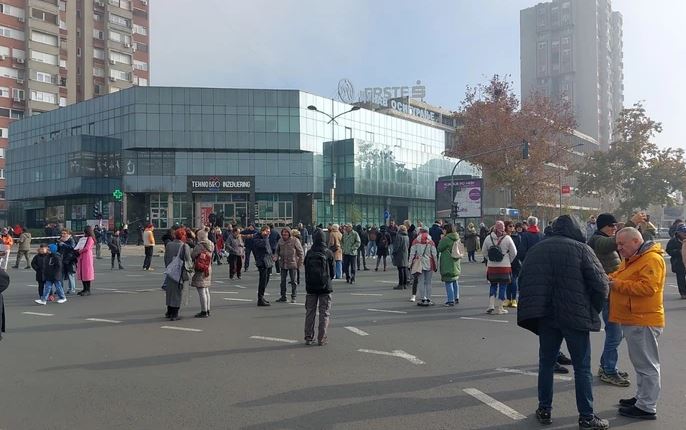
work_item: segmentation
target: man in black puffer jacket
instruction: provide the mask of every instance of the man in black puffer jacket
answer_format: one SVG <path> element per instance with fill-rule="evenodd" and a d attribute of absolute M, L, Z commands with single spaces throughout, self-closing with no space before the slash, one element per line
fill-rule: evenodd
<path fill-rule="evenodd" d="M 541 423 L 547 424 L 551 422 L 551 415 L 553 391 L 553 370 L 563 338 L 566 342 L 574 365 L 577 408 L 579 413 L 579 429 L 609 429 L 608 422 L 595 416 L 593 410 L 592 379 L 590 364 L 590 331 L 599 331 L 601 326 L 599 315 L 608 294 L 608 278 L 594 252 L 585 242 L 585 236 L 580 224 L 567 215 L 562 215 L 553 223 L 551 236 L 530 249 L 519 276 L 520 299 L 517 318 L 518 325 L 531 331 L 539 336 L 539 365 L 538 388 L 539 407 L 535 414 Z"/>

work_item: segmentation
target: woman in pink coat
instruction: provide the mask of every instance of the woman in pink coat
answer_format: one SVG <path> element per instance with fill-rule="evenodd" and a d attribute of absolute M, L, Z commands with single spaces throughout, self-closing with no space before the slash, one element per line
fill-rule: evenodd
<path fill-rule="evenodd" d="M 89 296 L 91 293 L 90 289 L 91 283 L 95 278 L 93 259 L 93 247 L 95 243 L 95 238 L 92 227 L 87 226 L 84 231 L 84 237 L 86 240 L 85 246 L 80 250 L 77 262 L 77 271 L 76 271 L 78 279 L 82 281 L 83 287 L 82 291 L 78 292 L 78 296 Z"/>

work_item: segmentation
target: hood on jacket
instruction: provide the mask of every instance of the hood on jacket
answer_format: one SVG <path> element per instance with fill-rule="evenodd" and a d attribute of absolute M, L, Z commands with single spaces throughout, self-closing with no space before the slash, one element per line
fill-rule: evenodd
<path fill-rule="evenodd" d="M 632 262 L 640 257 L 645 254 L 651 252 L 655 252 L 661 254 L 662 256 L 663 252 L 660 244 L 656 242 L 652 241 L 645 241 L 639 248 L 635 255 L 632 256 L 627 259 L 627 263 Z"/>
<path fill-rule="evenodd" d="M 322 229 L 317 228 L 314 232 L 312 236 L 313 240 L 313 245 L 319 245 L 323 246 L 324 244 L 324 235 Z"/>
<path fill-rule="evenodd" d="M 586 239 L 584 230 L 577 220 L 568 215 L 561 215 L 553 222 L 552 229 L 552 236 L 565 236 L 580 242 L 585 243 Z"/>

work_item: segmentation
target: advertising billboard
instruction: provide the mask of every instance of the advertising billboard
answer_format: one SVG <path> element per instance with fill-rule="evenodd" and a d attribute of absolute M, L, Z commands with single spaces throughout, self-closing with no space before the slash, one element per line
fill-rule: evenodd
<path fill-rule="evenodd" d="M 452 218 L 451 213 L 452 204 L 454 201 L 456 208 L 456 214 L 453 218 L 481 218 L 482 214 L 482 179 L 478 178 L 474 179 L 454 179 L 454 195 L 451 196 L 451 178 L 440 178 L 436 183 L 435 195 L 436 213 L 438 218 Z"/>

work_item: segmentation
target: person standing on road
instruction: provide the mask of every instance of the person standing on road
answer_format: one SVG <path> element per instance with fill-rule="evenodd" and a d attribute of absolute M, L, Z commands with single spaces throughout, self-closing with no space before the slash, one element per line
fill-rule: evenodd
<path fill-rule="evenodd" d="M 544 234 L 540 230 L 538 225 L 539 221 L 537 217 L 533 216 L 529 216 L 527 220 L 527 228 L 520 235 L 520 245 L 517 249 L 517 257 L 523 264 L 529 249 L 545 238 Z"/>
<path fill-rule="evenodd" d="M 270 302 L 264 298 L 265 291 L 271 274 L 271 270 L 273 266 L 273 258 L 269 241 L 270 229 L 268 226 L 262 226 L 259 234 L 254 234 L 252 238 L 253 240 L 253 248 L 255 263 L 259 273 L 257 306 L 270 306 Z"/>
<path fill-rule="evenodd" d="M 1 241 L 0 245 L 4 248 L 0 252 L 0 265 L 3 270 L 7 270 L 9 260 L 11 253 L 11 249 L 14 243 L 14 241 L 7 228 L 3 228 L 1 232 Z"/>
<path fill-rule="evenodd" d="M 506 296 L 506 288 L 512 281 L 512 261 L 517 257 L 517 250 L 511 237 L 506 234 L 505 229 L 505 225 L 503 221 L 497 221 L 492 232 L 484 239 L 482 250 L 484 259 L 487 261 L 487 270 L 486 274 L 487 280 L 490 282 L 489 303 L 486 313 L 491 314 L 506 314 L 509 312 L 503 307 Z M 496 301 L 496 295 L 498 300 L 497 311 L 495 307 Z"/>
<path fill-rule="evenodd" d="M 84 230 L 84 234 L 83 238 L 85 241 L 83 248 L 74 251 L 78 253 L 77 266 L 77 278 L 81 281 L 83 286 L 81 291 L 77 293 L 80 296 L 91 296 L 91 282 L 95 280 L 95 275 L 93 257 L 93 248 L 95 244 L 95 237 L 91 226 L 86 226 Z"/>
<path fill-rule="evenodd" d="M 111 270 L 114 270 L 114 263 L 116 258 L 118 265 L 119 270 L 125 269 L 121 263 L 121 249 L 120 232 L 117 230 L 115 230 L 111 239 L 108 244 L 111 254 Z"/>
<path fill-rule="evenodd" d="M 511 281 L 506 288 L 506 299 L 503 305 L 505 307 L 517 308 L 518 304 L 517 300 L 518 288 L 518 277 L 521 266 L 521 261 L 516 257 L 511 260 L 512 277 Z M 514 244 L 516 250 L 521 246 L 521 238 L 515 224 L 511 221 L 505 221 L 505 233 L 510 236 Z"/>
<path fill-rule="evenodd" d="M 669 238 L 673 238 L 679 225 L 685 224 L 683 223 L 685 222 L 681 219 L 677 218 L 669 228 L 668 232 Z"/>
<path fill-rule="evenodd" d="M 369 238 L 366 230 L 359 224 L 354 228 L 360 239 L 360 245 L 357 251 L 357 271 L 361 271 L 361 261 L 364 272 L 368 270 L 366 262 L 366 252 L 369 242 Z"/>
<path fill-rule="evenodd" d="M 244 263 L 244 272 L 247 272 L 250 265 L 250 257 L 253 252 L 254 238 L 259 235 L 253 224 L 250 224 L 245 230 L 241 231 L 242 238 L 244 241 L 245 256 Z"/>
<path fill-rule="evenodd" d="M 55 244 L 50 244 L 48 247 L 49 252 L 46 259 L 41 260 L 43 264 L 38 266 L 41 271 L 44 282 L 43 294 L 40 298 L 35 300 L 35 303 L 42 305 L 46 305 L 49 297 L 51 295 L 53 287 L 55 288 L 58 298 L 57 303 L 62 304 L 67 302 L 67 300 L 62 287 L 62 259 Z"/>
<path fill-rule="evenodd" d="M 229 234 L 225 243 L 225 247 L 228 252 L 229 278 L 233 279 L 235 274 L 236 278 L 241 280 L 241 275 L 242 261 L 245 254 L 245 248 L 242 237 L 238 228 L 234 228 L 230 235 Z"/>
<path fill-rule="evenodd" d="M 619 356 L 618 349 L 622 339 L 621 325 L 609 322 L 609 303 L 606 298 L 603 308 L 602 315 L 605 327 L 605 335 L 604 348 L 600 360 L 598 375 L 601 381 L 608 384 L 627 388 L 630 384 L 627 373 L 619 371 L 617 365 Z M 587 243 L 594 251 L 602 265 L 605 273 L 609 275 L 617 270 L 621 262 L 617 249 L 615 234 L 617 226 L 617 219 L 611 213 L 602 213 L 597 218 L 596 223 L 597 229 L 588 239 Z"/>
<path fill-rule="evenodd" d="M 68 287 L 66 290 L 66 294 L 76 294 L 76 282 L 75 277 L 76 269 L 76 265 L 78 258 L 78 254 L 73 250 L 76 244 L 69 230 L 65 229 L 61 233 L 58 242 L 58 252 L 62 255 L 63 269 L 63 281 L 67 281 Z"/>
<path fill-rule="evenodd" d="M 367 253 L 368 257 L 376 258 L 377 252 L 377 240 L 378 230 L 376 226 L 372 224 L 372 227 L 368 229 L 368 240 L 369 238 Z"/>
<path fill-rule="evenodd" d="M 193 273 L 194 267 L 191 255 L 191 250 L 187 243 L 187 233 L 185 228 L 179 228 L 174 231 L 175 240 L 168 243 L 165 247 L 164 261 L 166 268 L 172 262 L 177 254 L 183 263 L 180 279 L 173 279 L 166 275 L 165 287 L 167 312 L 165 313 L 165 317 L 172 321 L 180 320 L 179 312 L 182 301 L 183 290 L 185 282 L 189 280 L 189 274 Z"/>
<path fill-rule="evenodd" d="M 152 224 L 148 224 L 145 229 L 143 233 L 143 240 L 145 256 L 143 266 L 143 270 L 147 270 L 150 271 L 155 270 L 151 266 L 152 258 L 155 244 L 154 231 L 154 227 Z"/>
<path fill-rule="evenodd" d="M 4 270 L 0 268 L 0 340 L 2 340 L 2 333 L 6 333 L 6 321 L 4 303 L 3 292 L 9 287 L 10 283 L 10 278 L 8 274 Z"/>
<path fill-rule="evenodd" d="M 299 240 L 293 237 L 289 228 L 285 227 L 281 231 L 281 238 L 278 243 L 275 254 L 279 262 L 281 270 L 280 297 L 276 302 L 287 302 L 287 278 L 290 277 L 291 293 L 291 303 L 295 303 L 297 294 L 297 271 L 304 257 L 302 246 Z"/>
<path fill-rule="evenodd" d="M 383 271 L 386 272 L 387 262 L 387 258 L 389 251 L 389 247 L 391 242 L 391 238 L 389 234 L 386 230 L 386 226 L 382 225 L 379 231 L 376 235 L 376 253 L 377 259 L 375 271 L 378 271 L 382 258 L 383 260 Z"/>
<path fill-rule="evenodd" d="M 329 232 L 328 243 L 329 249 L 333 252 L 335 261 L 335 279 L 342 279 L 342 265 L 343 255 L 341 246 L 342 236 L 339 230 L 339 224 L 332 224 Z"/>
<path fill-rule="evenodd" d="M 276 251 L 278 243 L 281 237 L 279 233 L 274 228 L 274 224 L 269 224 L 270 231 L 269 238 L 269 242 L 271 249 L 272 255 L 276 258 Z M 280 269 L 280 265 L 278 259 L 275 259 L 274 262 L 274 267 L 276 274 L 280 274 L 281 270 Z"/>
<path fill-rule="evenodd" d="M 104 232 L 99 225 L 94 226 L 95 247 L 96 255 L 96 259 L 102 259 L 101 252 L 101 245 L 103 241 Z"/>
<path fill-rule="evenodd" d="M 600 430 L 609 428 L 609 422 L 594 415 L 592 384 L 590 331 L 600 331 L 600 314 L 608 293 L 608 278 L 593 250 L 586 244 L 583 227 L 568 215 L 561 215 L 553 224 L 551 237 L 532 247 L 523 263 L 519 278 L 520 295 L 517 316 L 517 324 L 539 336 L 538 405 L 535 416 L 541 424 L 550 424 L 553 395 L 553 374 L 562 341 L 566 341 L 574 368 L 575 380 L 576 402 L 579 415 L 579 428 Z"/>
<path fill-rule="evenodd" d="M 438 270 L 437 253 L 436 247 L 430 236 L 426 227 L 419 227 L 419 234 L 412 244 L 410 250 L 409 261 L 414 262 L 417 258 L 419 261 L 419 269 L 422 269 L 418 276 L 418 281 L 422 282 L 420 286 L 419 294 L 422 300 L 416 304 L 419 306 L 430 306 L 434 304 L 431 300 L 431 282 L 432 274 Z"/>
<path fill-rule="evenodd" d="M 393 288 L 395 290 L 401 290 L 406 289 L 409 283 L 408 274 L 408 264 L 410 243 L 406 225 L 401 225 L 395 237 L 395 241 L 393 245 L 392 262 L 396 267 L 398 271 L 398 285 Z"/>
<path fill-rule="evenodd" d="M 301 243 L 304 252 L 308 249 L 310 239 L 310 235 L 308 230 L 304 226 L 302 223 L 299 223 L 297 227 L 297 231 L 298 231 L 300 235 L 299 239 Z"/>
<path fill-rule="evenodd" d="M 681 223 L 675 229 L 674 235 L 667 244 L 666 251 L 670 258 L 671 270 L 675 275 L 679 292 L 681 299 L 686 299 L 686 269 L 683 256 L 686 254 L 686 224 Z"/>
<path fill-rule="evenodd" d="M 327 332 L 330 316 L 332 287 L 331 282 L 335 275 L 334 266 L 334 255 L 325 243 L 322 229 L 316 229 L 312 235 L 313 243 L 311 248 L 307 253 L 304 261 L 306 289 L 307 293 L 305 307 L 306 311 L 304 332 L 304 336 L 306 345 L 312 345 L 315 337 L 315 321 L 317 309 L 319 310 L 319 320 L 317 337 L 318 345 L 323 346 L 328 342 Z"/>
<path fill-rule="evenodd" d="M 210 290 L 212 279 L 212 263 L 215 246 L 208 238 L 208 233 L 202 229 L 197 232 L 197 243 L 190 254 L 194 265 L 194 272 L 191 281 L 191 287 L 195 287 L 198 293 L 201 307 L 201 311 L 194 316 L 197 318 L 206 318 L 210 316 Z"/>
<path fill-rule="evenodd" d="M 36 254 L 33 258 L 31 262 L 31 266 L 35 272 L 36 275 L 35 278 L 38 285 L 38 297 L 41 298 L 43 297 L 44 288 L 45 284 L 45 280 L 44 276 L 45 266 L 49 257 L 48 245 L 45 243 L 41 243 L 38 248 Z"/>
<path fill-rule="evenodd" d="M 447 298 L 445 306 L 453 306 L 459 302 L 459 286 L 458 281 L 461 271 L 461 257 L 457 258 L 453 256 L 452 251 L 455 246 L 460 247 L 460 239 L 458 234 L 452 224 L 445 224 L 445 234 L 439 243 L 437 249 L 439 257 L 439 270 L 441 275 L 441 279 L 445 284 Z"/>
<path fill-rule="evenodd" d="M 640 232 L 634 228 L 628 227 L 619 231 L 616 237 L 617 249 L 623 260 L 618 269 L 610 275 L 610 310 L 609 321 L 620 324 L 627 344 L 630 359 L 635 369 L 637 381 L 637 392 L 633 398 L 620 400 L 619 414 L 627 417 L 652 420 L 656 419 L 657 403 L 661 389 L 661 373 L 658 340 L 665 326 L 663 298 L 666 272 L 660 244 L 644 240 Z"/>
<path fill-rule="evenodd" d="M 343 270 L 345 274 L 346 282 L 351 284 L 355 283 L 356 270 L 355 268 L 356 258 L 358 254 L 358 250 L 361 246 L 361 240 L 357 232 L 353 228 L 351 224 L 346 224 L 344 227 L 344 233 L 341 242 L 341 246 L 344 260 L 343 261 Z"/>
<path fill-rule="evenodd" d="M 469 223 L 465 235 L 465 246 L 468 256 L 468 262 L 472 262 L 476 263 L 476 259 L 475 257 L 476 253 L 480 248 L 481 243 L 479 236 L 473 223 Z"/>
<path fill-rule="evenodd" d="M 430 228 L 429 231 L 429 236 L 430 234 L 432 240 L 435 244 L 439 244 L 444 233 L 444 228 L 442 228 L 441 223 L 439 220 L 435 220 L 433 224 Z"/>
<path fill-rule="evenodd" d="M 32 237 L 30 232 L 25 230 L 20 235 L 17 241 L 19 245 L 18 247 L 17 256 L 15 264 L 12 268 L 18 269 L 22 257 L 24 257 L 26 262 L 24 269 L 29 269 L 31 268 L 28 255 L 30 250 L 31 242 Z"/>

